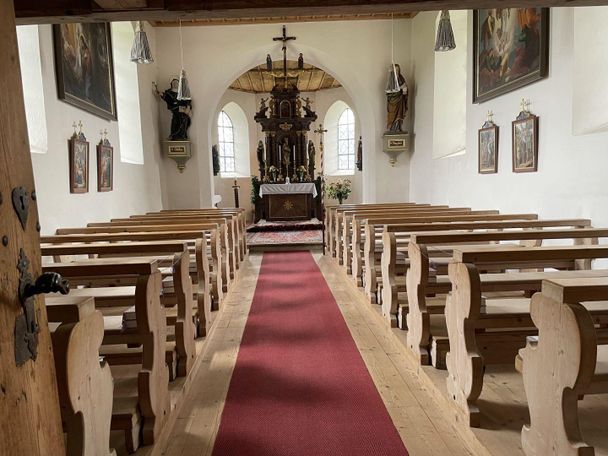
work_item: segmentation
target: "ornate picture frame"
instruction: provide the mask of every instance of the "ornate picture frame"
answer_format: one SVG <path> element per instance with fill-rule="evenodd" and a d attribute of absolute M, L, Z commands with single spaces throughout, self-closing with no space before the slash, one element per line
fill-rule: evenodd
<path fill-rule="evenodd" d="M 58 95 L 58 99 L 105 119 L 117 120 L 116 101 L 110 23 L 65 23 L 53 25 L 53 31 L 55 58 L 55 67 Z"/>
<path fill-rule="evenodd" d="M 500 10 L 494 9 L 473 10 L 473 103 L 482 103 L 547 77 L 549 66 L 549 33 L 550 17 L 549 8 L 505 8 Z"/>
<path fill-rule="evenodd" d="M 107 138 L 103 138 L 97 146 L 97 188 L 98 192 L 108 192 L 113 190 L 113 148 Z"/>
<path fill-rule="evenodd" d="M 495 174 L 498 170 L 499 129 L 499 127 L 491 121 L 487 121 L 478 132 L 478 174 Z"/>
<path fill-rule="evenodd" d="M 539 130 L 539 117 L 527 111 L 521 111 L 516 120 L 512 122 L 512 158 L 513 172 L 519 173 L 524 172 L 538 172 L 538 148 L 539 142 L 538 138 Z"/>
<path fill-rule="evenodd" d="M 70 185 L 70 193 L 87 193 L 89 190 L 89 143 L 83 133 L 79 132 L 74 134 L 68 141 L 69 147 L 69 163 Z"/>

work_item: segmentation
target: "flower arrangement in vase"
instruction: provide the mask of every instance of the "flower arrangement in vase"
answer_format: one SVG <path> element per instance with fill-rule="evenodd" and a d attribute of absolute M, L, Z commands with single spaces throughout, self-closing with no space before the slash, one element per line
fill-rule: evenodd
<path fill-rule="evenodd" d="M 297 177 L 299 182 L 306 182 L 307 172 L 307 170 L 305 166 L 304 165 L 300 165 L 297 169 L 296 171 L 297 173 Z"/>
<path fill-rule="evenodd" d="M 335 182 L 330 183 L 327 189 L 327 193 L 329 198 L 338 200 L 339 204 L 342 204 L 343 200 L 347 199 L 349 194 L 352 192 L 351 183 L 350 179 L 340 179 Z"/>
<path fill-rule="evenodd" d="M 269 173 L 271 177 L 271 181 L 272 183 L 276 183 L 277 181 L 278 170 L 273 164 L 269 169 Z"/>

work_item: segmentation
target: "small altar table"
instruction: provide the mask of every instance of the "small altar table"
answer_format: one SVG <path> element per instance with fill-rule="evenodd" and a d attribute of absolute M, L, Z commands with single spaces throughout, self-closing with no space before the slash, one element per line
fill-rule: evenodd
<path fill-rule="evenodd" d="M 313 201 L 317 196 L 317 191 L 314 183 L 292 183 L 288 184 L 261 184 L 259 195 L 263 199 L 264 207 L 264 218 L 269 221 L 307 220 L 316 216 Z"/>

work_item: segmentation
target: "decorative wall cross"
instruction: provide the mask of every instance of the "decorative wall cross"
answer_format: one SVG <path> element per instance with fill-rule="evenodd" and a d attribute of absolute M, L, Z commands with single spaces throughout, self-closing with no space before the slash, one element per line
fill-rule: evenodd
<path fill-rule="evenodd" d="M 282 30 L 282 36 L 276 37 L 273 38 L 273 41 L 281 41 L 283 44 L 282 48 L 283 56 L 283 76 L 286 85 L 287 79 L 287 65 L 286 48 L 287 50 L 286 43 L 292 40 L 296 40 L 296 36 L 287 36 L 286 31 L 286 27 L 287 26 L 283 25 Z"/>

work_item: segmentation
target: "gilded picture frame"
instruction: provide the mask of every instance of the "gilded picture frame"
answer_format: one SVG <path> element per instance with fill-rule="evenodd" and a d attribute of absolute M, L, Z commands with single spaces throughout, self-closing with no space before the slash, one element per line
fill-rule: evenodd
<path fill-rule="evenodd" d="M 482 103 L 548 77 L 549 61 L 549 37 L 550 15 L 549 8 L 503 8 L 473 10 L 473 103 Z"/>
<path fill-rule="evenodd" d="M 89 190 L 89 143 L 83 134 L 79 133 L 71 137 L 68 142 L 69 144 L 69 157 L 70 193 L 87 193 Z"/>
<path fill-rule="evenodd" d="M 492 122 L 486 122 L 478 132 L 478 174 L 494 174 L 498 172 L 498 160 L 499 138 L 499 127 Z"/>
<path fill-rule="evenodd" d="M 516 120 L 512 122 L 512 158 L 513 172 L 517 173 L 530 172 L 538 172 L 539 121 L 539 117 L 528 112 L 522 111 Z"/>
<path fill-rule="evenodd" d="M 109 23 L 63 23 L 53 25 L 53 32 L 55 56 L 55 70 L 58 94 L 58 98 L 63 101 L 102 118 L 110 120 L 117 120 L 115 85 L 112 50 L 111 31 Z"/>
<path fill-rule="evenodd" d="M 108 192 L 113 190 L 113 148 L 107 139 L 100 142 L 97 146 L 97 188 L 98 192 Z"/>

